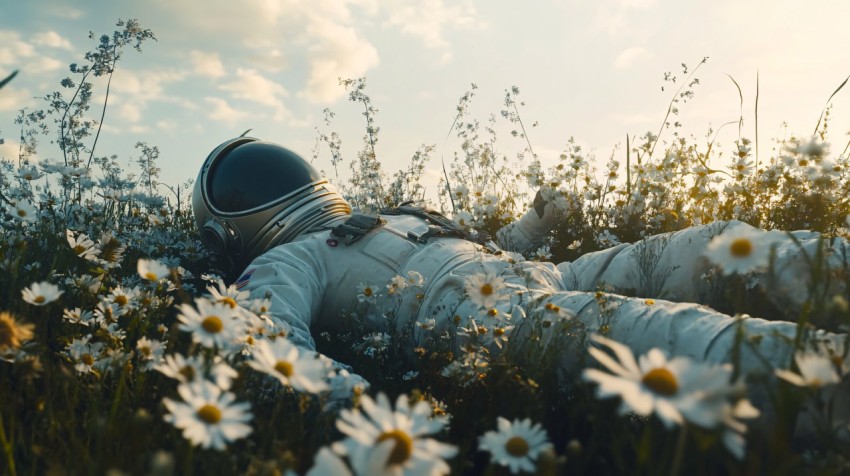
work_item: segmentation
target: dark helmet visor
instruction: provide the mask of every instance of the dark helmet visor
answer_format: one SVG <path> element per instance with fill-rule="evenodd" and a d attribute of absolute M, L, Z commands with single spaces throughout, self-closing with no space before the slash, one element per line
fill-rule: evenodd
<path fill-rule="evenodd" d="M 322 176 L 307 162 L 297 154 L 276 144 L 259 141 L 240 144 L 234 148 L 222 151 L 221 156 L 214 160 L 207 179 L 209 198 L 213 206 L 223 212 L 236 213 L 258 208 L 276 201 L 298 189 L 316 181 L 321 180 Z"/>

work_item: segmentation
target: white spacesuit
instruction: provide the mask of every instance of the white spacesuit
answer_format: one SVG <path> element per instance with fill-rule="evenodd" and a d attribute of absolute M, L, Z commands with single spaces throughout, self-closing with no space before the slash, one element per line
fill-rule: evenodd
<path fill-rule="evenodd" d="M 641 354 L 656 346 L 671 355 L 681 355 L 708 362 L 729 362 L 736 354 L 743 372 L 774 372 L 767 366 L 788 367 L 798 326 L 794 323 L 753 318 L 737 319 L 692 302 L 700 298 L 700 278 L 708 268 L 701 254 L 720 226 L 698 227 L 637 244 L 621 246 L 582 257 L 573 263 L 554 264 L 510 259 L 508 253 L 496 253 L 467 234 L 416 209 L 373 216 L 351 214 L 344 200 L 304 161 L 284 148 L 245 137 L 224 143 L 209 156 L 196 183 L 193 206 L 198 224 L 207 242 L 234 257 L 234 266 L 246 266 L 236 283 L 255 297 L 270 297 L 272 318 L 291 327 L 291 341 L 306 349 L 315 349 L 311 328 L 333 329 L 348 322 L 341 316 L 358 311 L 376 331 L 385 330 L 388 322 L 411 328 L 434 319 L 432 333 L 468 325 L 471 319 L 484 326 L 513 325 L 513 340 L 527 338 L 531 329 L 518 320 L 567 318 L 574 323 L 572 349 L 560 358 L 562 370 L 574 373 L 584 354 L 578 351 L 588 333 L 602 333 Z M 552 204 L 539 203 L 521 218 L 498 232 L 496 242 L 507 250 L 525 252 L 537 245 L 556 219 Z M 495 304 L 495 311 L 475 304 L 464 289 L 469 276 L 487 273 L 503 278 L 507 297 Z M 789 285 L 798 278 L 793 249 L 780 250 L 779 285 Z M 280 170 L 290 171 L 294 165 L 308 171 L 301 179 L 270 195 L 250 197 L 254 190 L 292 180 L 290 174 L 281 178 Z M 662 278 L 653 279 L 634 257 L 657 245 L 656 270 L 667 269 Z M 809 337 L 841 348 L 844 336 L 811 329 Z M 414 276 L 416 292 L 395 292 L 391 284 L 398 277 Z M 633 291 L 643 299 L 594 292 L 603 284 Z M 753 345 L 741 345 L 738 354 L 733 351 L 739 324 Z M 239 174 L 260 167 L 267 183 L 257 183 L 256 172 L 243 182 Z M 807 247 L 817 236 L 799 235 Z M 224 193 L 225 181 L 240 193 Z M 723 226 L 740 227 L 749 225 L 731 221 Z M 228 202 L 239 198 L 241 206 Z M 555 325 L 542 332 L 554 332 Z"/>

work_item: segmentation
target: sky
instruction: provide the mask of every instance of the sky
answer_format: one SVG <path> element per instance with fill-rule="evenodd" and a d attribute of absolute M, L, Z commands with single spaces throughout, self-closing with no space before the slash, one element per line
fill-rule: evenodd
<path fill-rule="evenodd" d="M 21 73 L 0 92 L 0 156 L 14 161 L 18 157 L 17 111 L 44 108 L 46 94 L 58 90 L 71 62 L 83 63 L 83 54 L 95 46 L 88 33 L 111 34 L 118 19 L 135 18 L 158 39 L 142 45 L 142 52 L 126 50 L 115 72 L 96 155 L 116 155 L 127 165 L 140 155 L 134 145 L 140 141 L 160 147 L 161 181 L 173 185 L 193 179 L 207 154 L 220 143 L 250 129 L 253 137 L 277 142 L 311 158 L 318 128 L 339 133 L 345 161 L 354 160 L 365 130 L 362 106 L 349 101 L 338 79 L 365 77 L 380 131 L 377 155 L 388 173 L 405 167 L 421 144 L 436 146 L 427 174 L 432 180 L 440 174 L 440 159 L 459 151 L 459 140 L 450 134 L 459 98 L 475 83 L 477 87 L 469 114 L 484 123 L 492 113 L 498 118 L 500 152 L 510 157 L 525 145 L 505 132 L 510 128 L 500 116 L 506 88 L 519 87 L 520 113 L 535 152 L 546 165 L 555 161 L 571 137 L 602 163 L 612 156 L 624 159 L 625 138 L 658 131 L 676 87 L 664 82 L 664 73 L 673 72 L 682 83 L 681 63 L 694 67 L 706 56 L 710 59 L 695 73 L 700 81 L 692 100 L 679 106 L 683 132 L 704 143 L 707 131 L 744 116 L 742 136 L 755 138 L 755 100 L 758 85 L 758 131 L 761 153 L 770 153 L 770 139 L 811 134 L 829 97 L 850 73 L 849 1 L 845 0 L 703 0 L 534 0 L 523 2 L 500 0 L 76 0 L 0 1 L 0 79 L 16 69 Z M 834 96 L 829 141 L 837 155 L 850 138 L 850 86 Z M 730 152 L 739 133 L 736 126 L 719 130 L 718 143 Z M 38 158 L 60 159 L 62 154 L 44 137 Z M 95 83 L 93 116 L 99 117 L 106 84 Z M 314 161 L 318 169 L 330 170 L 330 154 L 325 147 Z M 325 107 L 336 113 L 330 129 L 322 124 Z"/>

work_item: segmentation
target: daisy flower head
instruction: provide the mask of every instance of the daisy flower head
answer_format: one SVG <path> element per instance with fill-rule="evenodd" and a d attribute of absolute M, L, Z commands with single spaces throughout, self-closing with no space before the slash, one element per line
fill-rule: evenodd
<path fill-rule="evenodd" d="M 191 332 L 193 341 L 209 348 L 216 347 L 220 349 L 230 349 L 236 339 L 240 336 L 242 329 L 239 321 L 235 319 L 236 315 L 235 310 L 226 304 L 213 303 L 206 299 L 200 298 L 195 301 L 197 310 L 193 306 L 186 304 L 181 305 L 178 319 L 181 323 L 180 329 L 187 332 Z"/>
<path fill-rule="evenodd" d="M 390 280 L 386 286 L 387 292 L 388 294 L 392 295 L 404 290 L 408 287 L 408 282 L 402 275 L 397 275 L 390 279 Z"/>
<path fill-rule="evenodd" d="M 714 237 L 708 245 L 704 254 L 708 260 L 722 268 L 723 274 L 728 275 L 735 273 L 746 273 L 767 266 L 770 255 L 771 247 L 782 239 L 782 232 L 770 232 L 742 227 L 726 231 Z"/>
<path fill-rule="evenodd" d="M 10 351 L 14 351 L 20 348 L 22 343 L 31 339 L 34 334 L 34 325 L 25 323 L 18 322 L 12 315 L 7 312 L 0 312 L 0 355 Z"/>
<path fill-rule="evenodd" d="M 474 223 L 474 218 L 472 214 L 466 211 L 459 211 L 453 216 L 453 221 L 465 229 L 473 227 Z"/>
<path fill-rule="evenodd" d="M 142 362 L 145 370 L 149 370 L 162 361 L 165 347 L 161 341 L 148 339 L 147 337 L 143 336 L 137 341 L 136 348 L 137 355 Z"/>
<path fill-rule="evenodd" d="M 82 233 L 77 234 L 66 228 L 66 238 L 73 253 L 82 258 L 89 260 L 97 257 L 98 251 L 94 243 L 86 234 Z"/>
<path fill-rule="evenodd" d="M 104 348 L 104 344 L 99 342 L 95 343 L 90 342 L 92 335 L 87 335 L 82 338 L 74 339 L 67 347 L 67 355 L 71 357 L 75 364 L 75 370 L 79 373 L 83 374 L 87 373 L 94 372 Z"/>
<path fill-rule="evenodd" d="M 213 301 L 229 305 L 232 308 L 236 308 L 237 306 L 247 304 L 247 300 L 250 294 L 248 291 L 241 291 L 234 285 L 226 286 L 223 280 L 219 279 L 215 284 L 217 286 L 207 286 L 207 290 L 211 295 Z"/>
<path fill-rule="evenodd" d="M 216 357 L 207 370 L 207 364 L 201 356 L 193 356 L 185 357 L 181 354 L 170 354 L 164 356 L 161 362 L 156 364 L 153 368 L 168 377 L 183 383 L 197 382 L 205 379 L 208 374 L 212 381 L 223 390 L 228 390 L 233 379 L 237 377 L 238 373 L 220 357 Z"/>
<path fill-rule="evenodd" d="M 256 346 L 253 353 L 254 359 L 248 362 L 251 367 L 257 370 L 268 374 L 278 379 L 282 385 L 290 386 L 297 390 L 313 393 L 317 393 L 329 389 L 327 380 L 331 370 L 328 361 L 320 358 L 313 352 L 304 352 L 286 339 L 276 339 L 272 341 L 264 339 L 256 342 Z"/>
<path fill-rule="evenodd" d="M 347 456 L 355 473 L 359 475 L 376 475 L 425 474 L 430 475 L 449 474 L 450 468 L 444 459 L 456 456 L 457 448 L 425 436 L 441 431 L 447 421 L 446 417 L 432 417 L 431 405 L 421 400 L 411 407 L 406 394 L 399 395 L 394 409 L 385 394 L 381 393 L 374 401 L 367 395 L 363 395 L 360 401 L 362 409 L 342 409 L 336 427 L 347 437 L 331 446 L 337 454 Z"/>
<path fill-rule="evenodd" d="M 835 361 L 833 358 L 817 353 L 796 352 L 794 358 L 800 373 L 793 372 L 789 370 L 779 369 L 775 370 L 776 375 L 780 378 L 796 386 L 803 387 L 809 387 L 817 389 L 822 387 L 840 382 L 841 378 L 836 368 Z"/>
<path fill-rule="evenodd" d="M 416 271 L 412 270 L 406 273 L 406 282 L 408 286 L 421 287 L 425 284 L 425 280 L 421 273 Z"/>
<path fill-rule="evenodd" d="M 362 282 L 357 285 L 357 297 L 359 302 L 364 303 L 362 302 L 374 303 L 378 295 L 377 291 L 377 287 L 372 285 Z"/>
<path fill-rule="evenodd" d="M 686 420 L 707 428 L 716 426 L 721 420 L 728 401 L 726 397 L 737 392 L 737 388 L 729 384 L 731 369 L 727 366 L 711 366 L 695 362 L 685 357 L 676 357 L 669 359 L 656 347 L 636 360 L 630 349 L 622 344 L 598 335 L 593 335 L 592 340 L 610 349 L 616 358 L 598 348 L 590 347 L 589 352 L 608 372 L 592 368 L 584 369 L 583 379 L 598 384 L 597 395 L 601 399 L 618 395 L 622 400 L 621 413 L 635 412 L 640 415 L 647 416 L 654 413 L 669 428 Z"/>
<path fill-rule="evenodd" d="M 119 241 L 115 236 L 108 232 L 104 232 L 99 240 L 97 245 L 100 251 L 98 261 L 98 263 L 102 266 L 110 269 L 120 267 L 120 263 L 123 259 L 127 246 Z"/>
<path fill-rule="evenodd" d="M 125 289 L 120 286 L 111 289 L 109 294 L 108 299 L 123 309 L 130 310 L 136 308 L 140 293 L 138 288 Z"/>
<path fill-rule="evenodd" d="M 467 277 L 464 284 L 466 293 L 475 304 L 482 308 L 494 308 L 500 299 L 504 297 L 503 292 L 505 285 L 504 279 L 489 271 L 484 273 L 474 274 Z"/>
<path fill-rule="evenodd" d="M 29 287 L 22 290 L 22 296 L 25 301 L 33 305 L 40 306 L 46 305 L 58 299 L 63 293 L 57 286 L 47 281 L 32 283 Z"/>
<path fill-rule="evenodd" d="M 164 419 L 183 432 L 183 436 L 193 444 L 208 449 L 224 450 L 228 443 L 245 437 L 252 432 L 252 427 L 247 424 L 252 418 L 249 402 L 235 402 L 235 394 L 224 391 L 212 382 L 203 380 L 198 382 L 181 384 L 177 390 L 184 401 L 177 401 L 166 398 L 162 401 L 169 412 Z"/>
<path fill-rule="evenodd" d="M 88 326 L 94 322 L 94 315 L 92 311 L 84 310 L 80 308 L 73 309 L 65 309 L 63 312 L 63 319 L 71 323 L 83 325 Z"/>
<path fill-rule="evenodd" d="M 489 431 L 479 438 L 479 450 L 490 452 L 492 461 L 500 465 L 509 467 L 512 475 L 521 471 L 534 472 L 536 468 L 535 461 L 541 453 L 552 449 L 552 444 L 548 441 L 548 437 L 546 432 L 539 423 L 532 424 L 530 419 L 519 420 L 515 419 L 512 423 L 502 417 L 498 417 L 497 421 L 498 431 Z"/>
<path fill-rule="evenodd" d="M 19 199 L 12 205 L 7 207 L 7 211 L 16 218 L 24 222 L 31 223 L 36 222 L 38 211 L 32 203 L 25 199 Z"/>
<path fill-rule="evenodd" d="M 169 276 L 170 274 L 170 270 L 167 266 L 156 260 L 139 259 L 137 263 L 137 272 L 142 278 L 151 281 L 156 282 Z"/>

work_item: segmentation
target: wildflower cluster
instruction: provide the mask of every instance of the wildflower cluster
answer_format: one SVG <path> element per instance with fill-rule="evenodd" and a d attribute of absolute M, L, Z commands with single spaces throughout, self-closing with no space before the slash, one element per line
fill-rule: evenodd
<path fill-rule="evenodd" d="M 316 335 L 316 350 L 294 344 L 290 327 L 275 317 L 271 297 L 252 295 L 226 282 L 198 238 L 182 185 L 172 189 L 159 182 L 156 146 L 139 143 L 138 172 L 125 171 L 117 157 L 95 156 L 100 123 L 89 116 L 94 77 L 113 75 L 125 47 L 137 49 L 154 35 L 132 19 L 97 44 L 46 99 L 46 109 L 19 114 L 23 142 L 20 157 L 0 161 L 0 382 L 0 473 L 144 473 L 451 474 L 463 472 L 574 473 L 676 472 L 684 463 L 710 473 L 845 468 L 850 457 L 840 443 L 850 428 L 833 417 L 835 389 L 850 379 L 847 349 L 825 346 L 809 336 L 807 323 L 827 320 L 839 329 L 848 324 L 847 275 L 814 272 L 831 258 L 820 248 L 803 250 L 812 273 L 790 362 L 758 382 L 731 366 L 708 365 L 652 349 L 640 356 L 605 335 L 586 336 L 573 311 L 554 298 L 545 278 L 527 267 L 526 259 L 559 261 L 657 233 L 722 219 L 740 219 L 764 228 L 806 228 L 846 236 L 847 156 L 831 157 L 823 128 L 810 140 L 791 138 L 777 144 L 772 158 L 760 161 L 752 143 L 741 136 L 733 146 L 731 163 L 722 171 L 714 141 L 698 147 L 677 136 L 675 121 L 627 143 L 625 160 L 612 158 L 602 168 L 572 140 L 548 169 L 533 150 L 530 132 L 520 116 L 519 88 L 507 89 L 502 114 L 490 117 L 483 131 L 468 109 L 477 87 L 462 96 L 453 129 L 460 143 L 441 184 L 440 206 L 464 229 L 491 234 L 524 211 L 531 191 L 559 211 L 559 224 L 540 248 L 525 255 L 504 252 L 504 264 L 525 280 L 521 290 L 498 272 L 471 273 L 456 290 L 464 307 L 437 307 L 443 315 L 418 316 L 429 283 L 414 270 L 377 283 L 364 278 L 353 290 L 356 306 L 340 319 L 347 329 Z M 351 101 L 365 108 L 366 134 L 343 193 L 358 208 L 378 209 L 423 196 L 422 173 L 433 146 L 416 151 L 409 167 L 388 179 L 379 163 L 376 112 L 361 80 L 342 80 Z M 793 233 L 719 230 L 704 257 L 716 267 L 706 281 L 754 287 L 744 276 L 755 270 L 765 271 L 767 292 L 775 255 L 800 244 Z M 819 439 L 810 449 L 825 457 L 804 460 L 788 449 L 796 421 L 813 420 Z M 747 395 L 759 384 L 780 413 L 770 439 L 757 426 L 764 414 Z M 497 131 L 501 116 L 522 146 L 516 157 L 505 156 Z M 54 135 L 61 161 L 37 150 L 40 132 Z M 671 105 L 664 123 L 691 94 L 697 80 L 691 74 Z M 595 296 L 603 321 L 616 310 L 616 299 L 601 290 Z M 319 142 L 330 147 L 335 169 L 341 162 L 339 135 L 320 133 Z M 575 365 L 583 379 L 557 373 L 564 360 Z M 738 344 L 758 349 L 758 339 L 742 335 Z M 673 142 L 661 143 L 659 136 L 672 130 Z"/>

